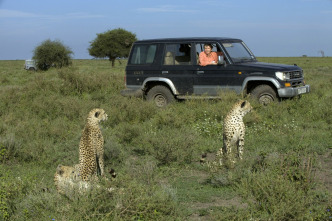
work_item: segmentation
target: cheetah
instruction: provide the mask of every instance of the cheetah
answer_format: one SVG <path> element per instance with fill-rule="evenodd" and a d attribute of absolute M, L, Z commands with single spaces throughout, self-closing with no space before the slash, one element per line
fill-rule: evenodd
<path fill-rule="evenodd" d="M 88 115 L 86 124 L 83 130 L 79 146 L 79 155 L 80 175 L 82 180 L 85 181 L 89 180 L 92 176 L 97 175 L 104 176 L 104 161 L 103 157 L 104 153 L 104 140 L 101 131 L 99 127 L 99 122 L 107 120 L 108 117 L 104 110 L 96 108 L 90 111 Z"/>
<path fill-rule="evenodd" d="M 234 104 L 234 105 L 224 120 L 223 142 L 223 146 L 217 153 L 217 159 L 219 159 L 219 163 L 220 167 L 223 163 L 223 160 L 229 160 L 230 163 L 233 164 L 235 163 L 235 158 L 242 159 L 243 152 L 244 146 L 245 126 L 243 121 L 243 117 L 253 109 L 249 102 L 244 100 L 241 100 Z"/>
<path fill-rule="evenodd" d="M 80 180 L 79 173 L 79 164 L 77 164 L 73 167 L 69 166 L 58 165 L 58 166 L 54 175 L 54 182 L 58 193 L 62 194 L 66 194 L 68 187 L 73 187 L 74 183 L 79 181 Z"/>
<path fill-rule="evenodd" d="M 92 189 L 96 189 L 103 188 L 98 183 L 89 181 L 82 181 L 79 172 L 80 166 L 81 165 L 77 164 L 73 166 L 75 167 L 69 166 L 58 165 L 54 176 L 54 180 L 57 192 L 61 194 L 65 195 L 70 198 L 72 197 L 74 193 L 84 194 L 85 193 L 92 190 Z M 113 188 L 104 188 L 105 191 L 111 192 L 115 189 Z M 116 172 L 112 169 L 109 173 L 113 172 L 114 175 L 115 173 Z M 107 179 L 105 179 L 105 181 L 110 181 Z"/>

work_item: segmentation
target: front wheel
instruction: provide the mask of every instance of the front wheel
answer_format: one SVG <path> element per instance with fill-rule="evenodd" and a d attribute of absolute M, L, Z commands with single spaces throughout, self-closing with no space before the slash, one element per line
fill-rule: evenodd
<path fill-rule="evenodd" d="M 147 93 L 146 99 L 149 101 L 154 101 L 157 107 L 164 107 L 168 105 L 170 103 L 174 101 L 174 97 L 170 90 L 165 86 L 161 85 L 157 85 L 157 86 L 152 87 Z"/>
<path fill-rule="evenodd" d="M 277 100 L 277 96 L 275 91 L 271 86 L 267 85 L 260 85 L 256 87 L 251 91 L 251 95 L 258 100 L 260 104 L 264 105 L 268 105 L 268 104 Z"/>

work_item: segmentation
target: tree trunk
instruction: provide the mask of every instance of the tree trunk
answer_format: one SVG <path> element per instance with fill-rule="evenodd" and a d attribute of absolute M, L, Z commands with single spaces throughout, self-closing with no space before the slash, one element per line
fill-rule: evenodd
<path fill-rule="evenodd" d="M 110 62 L 112 63 L 112 67 L 114 67 L 115 63 L 115 58 L 109 58 Z"/>

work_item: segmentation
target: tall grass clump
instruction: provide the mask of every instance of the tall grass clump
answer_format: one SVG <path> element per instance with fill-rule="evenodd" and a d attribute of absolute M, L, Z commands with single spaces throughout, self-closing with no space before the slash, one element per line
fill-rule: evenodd
<path fill-rule="evenodd" d="M 146 133 L 139 137 L 134 141 L 134 151 L 140 154 L 146 154 L 154 156 L 158 160 L 160 165 L 166 165 L 172 163 L 184 164 L 188 164 L 192 162 L 195 152 L 196 154 L 197 144 L 195 138 L 195 134 L 190 130 L 183 129 L 179 131 L 174 131 L 171 127 L 166 129 L 158 130 L 154 132 Z"/>
<path fill-rule="evenodd" d="M 102 73 L 98 74 L 89 72 L 90 73 L 80 72 L 77 67 L 73 67 L 69 68 L 65 68 L 58 71 L 58 74 L 59 78 L 63 80 L 63 82 L 62 93 L 67 94 L 65 93 L 74 92 L 80 95 L 81 95 L 85 93 L 91 93 L 95 91 L 100 91 L 110 86 L 111 82 L 111 75 L 110 75 L 106 73 Z"/>
<path fill-rule="evenodd" d="M 245 178 L 241 178 L 238 185 L 249 205 L 253 217 L 261 219 L 268 219 L 272 216 L 274 220 L 299 220 L 308 219 L 310 216 L 310 212 L 316 203 L 319 203 L 313 190 L 314 184 L 313 158 L 308 156 L 309 157 L 303 159 L 297 153 L 290 153 L 286 156 L 274 160 L 262 159 L 254 165 L 254 170 Z"/>

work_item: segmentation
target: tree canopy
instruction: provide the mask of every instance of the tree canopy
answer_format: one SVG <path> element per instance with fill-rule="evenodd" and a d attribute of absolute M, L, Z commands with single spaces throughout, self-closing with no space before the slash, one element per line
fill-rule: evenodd
<path fill-rule="evenodd" d="M 99 58 L 103 58 L 108 57 L 111 62 L 113 67 L 114 65 L 115 59 L 119 57 L 128 57 L 129 55 L 130 49 L 133 43 L 137 40 L 136 35 L 122 28 L 118 28 L 101 33 L 97 34 L 97 37 L 92 41 L 90 46 L 88 49 L 90 55 Z"/>
<path fill-rule="evenodd" d="M 40 45 L 35 48 L 34 51 L 33 59 L 35 59 L 37 63 L 37 68 L 41 70 L 48 70 L 51 66 L 55 67 L 60 68 L 64 66 L 68 66 L 71 65 L 71 56 L 73 53 L 69 47 L 65 46 L 62 42 L 58 40 L 52 41 L 50 39 L 43 41 Z"/>

